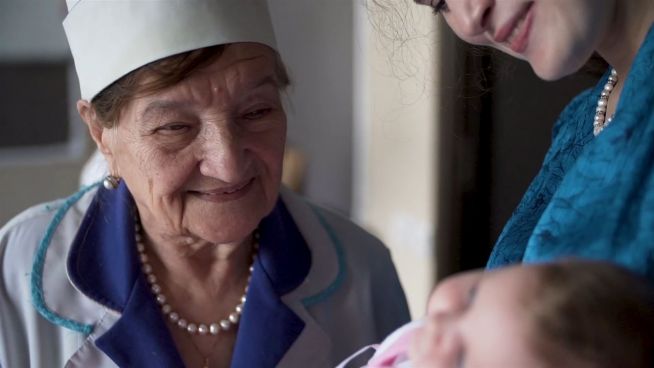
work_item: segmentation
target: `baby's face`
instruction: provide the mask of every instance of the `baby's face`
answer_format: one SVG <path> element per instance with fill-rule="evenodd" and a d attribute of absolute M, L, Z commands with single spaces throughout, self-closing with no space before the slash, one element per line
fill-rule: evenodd
<path fill-rule="evenodd" d="M 537 273 L 534 267 L 517 266 L 491 272 L 475 271 L 461 274 L 448 278 L 438 285 L 430 300 L 424 327 L 414 336 L 410 352 L 410 357 L 414 368 L 508 368 L 541 367 L 535 355 L 529 348 L 530 324 L 523 306 L 527 292 L 534 284 Z"/>

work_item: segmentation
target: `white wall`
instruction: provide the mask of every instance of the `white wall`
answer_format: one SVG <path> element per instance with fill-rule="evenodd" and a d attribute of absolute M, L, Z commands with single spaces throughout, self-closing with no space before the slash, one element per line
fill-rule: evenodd
<path fill-rule="evenodd" d="M 352 14 L 352 0 L 269 0 L 280 51 L 291 75 L 293 86 L 289 92 L 291 105 L 287 111 L 289 120 L 288 142 L 299 148 L 308 156 L 309 162 L 304 191 L 307 196 L 319 203 L 337 210 L 345 214 L 349 214 L 351 201 L 352 101 L 352 79 L 353 73 L 352 58 L 353 21 Z"/>
<path fill-rule="evenodd" d="M 61 22 L 66 13 L 66 6 L 64 0 L 1 0 L 0 5 L 0 56 L 3 60 L 10 59 L 19 59 L 23 60 L 27 58 L 40 60 L 49 59 L 65 59 L 68 55 L 67 44 Z"/>
<path fill-rule="evenodd" d="M 355 4 L 356 21 L 355 64 L 356 82 L 355 86 L 354 200 L 353 213 L 356 220 L 382 239 L 390 248 L 408 299 L 414 319 L 424 314 L 426 302 L 433 286 L 435 271 L 434 237 L 436 218 L 436 119 L 438 104 L 436 73 L 437 48 L 436 19 L 426 7 L 418 7 L 411 1 L 394 1 L 392 11 L 384 11 L 373 6 L 366 8 L 357 0 Z"/>
<path fill-rule="evenodd" d="M 437 101 L 435 76 L 436 66 L 436 19 L 426 7 L 415 6 L 412 1 L 398 0 L 396 6 L 403 18 L 388 18 L 389 13 L 365 5 L 365 0 L 269 0 L 281 53 L 290 71 L 294 86 L 289 93 L 289 142 L 308 154 L 310 163 L 305 190 L 306 195 L 317 202 L 350 214 L 359 223 L 390 246 L 414 316 L 422 316 L 435 274 L 433 245 L 436 201 L 435 158 Z"/>

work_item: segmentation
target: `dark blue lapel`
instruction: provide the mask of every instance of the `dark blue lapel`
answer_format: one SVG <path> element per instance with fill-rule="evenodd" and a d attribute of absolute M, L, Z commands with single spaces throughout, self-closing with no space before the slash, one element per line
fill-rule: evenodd
<path fill-rule="evenodd" d="M 159 308 L 140 269 L 135 248 L 131 195 L 125 185 L 121 184 L 117 190 L 109 191 L 100 187 L 87 212 L 74 241 L 68 261 L 69 274 L 74 284 L 84 293 L 98 302 L 122 313 L 120 319 L 96 341 L 96 345 L 120 367 L 182 367 L 183 363 L 175 347 Z M 300 285 L 308 273 L 311 262 L 311 256 L 307 245 L 284 204 L 279 200 L 273 212 L 262 221 L 260 247 L 236 341 L 232 364 L 234 368 L 275 367 L 304 328 L 304 322 L 285 305 L 280 298 Z"/>
<path fill-rule="evenodd" d="M 96 340 L 96 345 L 120 367 L 183 367 L 183 363 L 177 351 L 158 306 L 141 271 L 137 258 L 134 239 L 133 202 L 130 194 L 125 185 L 121 184 L 117 190 L 109 191 L 100 187 L 85 216 L 72 247 L 68 260 L 69 275 L 74 284 L 84 293 L 98 302 L 122 313 L 120 319 L 104 334 Z"/>
<path fill-rule="evenodd" d="M 288 307 L 281 301 L 280 297 L 298 287 L 305 279 L 309 271 L 311 263 L 311 255 L 308 247 L 286 207 L 280 199 L 273 212 L 263 220 L 260 226 L 261 235 L 260 248 L 247 297 L 247 301 L 239 328 L 232 364 L 232 368 L 275 367 L 302 331 L 305 323 Z"/>

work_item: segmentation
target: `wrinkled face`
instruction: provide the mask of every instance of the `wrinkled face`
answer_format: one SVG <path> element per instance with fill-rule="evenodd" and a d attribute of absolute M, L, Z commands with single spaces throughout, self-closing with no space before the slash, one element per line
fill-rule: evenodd
<path fill-rule="evenodd" d="M 534 284 L 533 268 L 519 266 L 491 272 L 475 271 L 454 276 L 440 283 L 431 297 L 423 329 L 417 332 L 412 341 L 410 356 L 415 368 L 522 368 L 526 367 L 537 368 L 542 366 L 527 344 L 530 331 L 530 324 L 523 306 L 524 293 Z"/>
<path fill-rule="evenodd" d="M 171 88 L 136 99 L 126 107 L 117 126 L 103 133 L 102 140 L 111 150 L 109 161 L 113 170 L 123 178 L 133 195 L 144 223 L 150 224 L 149 232 L 174 240 L 181 236 L 218 243 L 238 242 L 244 239 L 272 209 L 278 196 L 286 131 L 286 117 L 282 107 L 276 74 L 275 53 L 263 45 L 243 43 L 228 46 L 219 58 Z"/>
<path fill-rule="evenodd" d="M 448 24 L 460 38 L 471 44 L 491 46 L 530 63 L 535 73 L 545 80 L 555 80 L 572 73 L 579 69 L 599 46 L 607 34 L 615 9 L 615 0 L 421 0 L 415 0 L 417 3 L 442 7 L 441 13 Z"/>

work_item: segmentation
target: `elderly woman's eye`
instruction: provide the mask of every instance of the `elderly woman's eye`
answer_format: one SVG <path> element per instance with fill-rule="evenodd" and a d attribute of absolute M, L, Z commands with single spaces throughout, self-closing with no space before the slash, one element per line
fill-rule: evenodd
<path fill-rule="evenodd" d="M 250 120 L 254 120 L 259 119 L 265 116 L 273 110 L 270 108 L 259 108 L 261 109 L 256 109 L 246 113 L 242 116 L 246 119 Z"/>
<path fill-rule="evenodd" d="M 157 128 L 156 132 L 164 134 L 180 134 L 187 131 L 190 127 L 186 124 L 178 123 L 173 123 L 169 124 L 166 124 Z"/>

